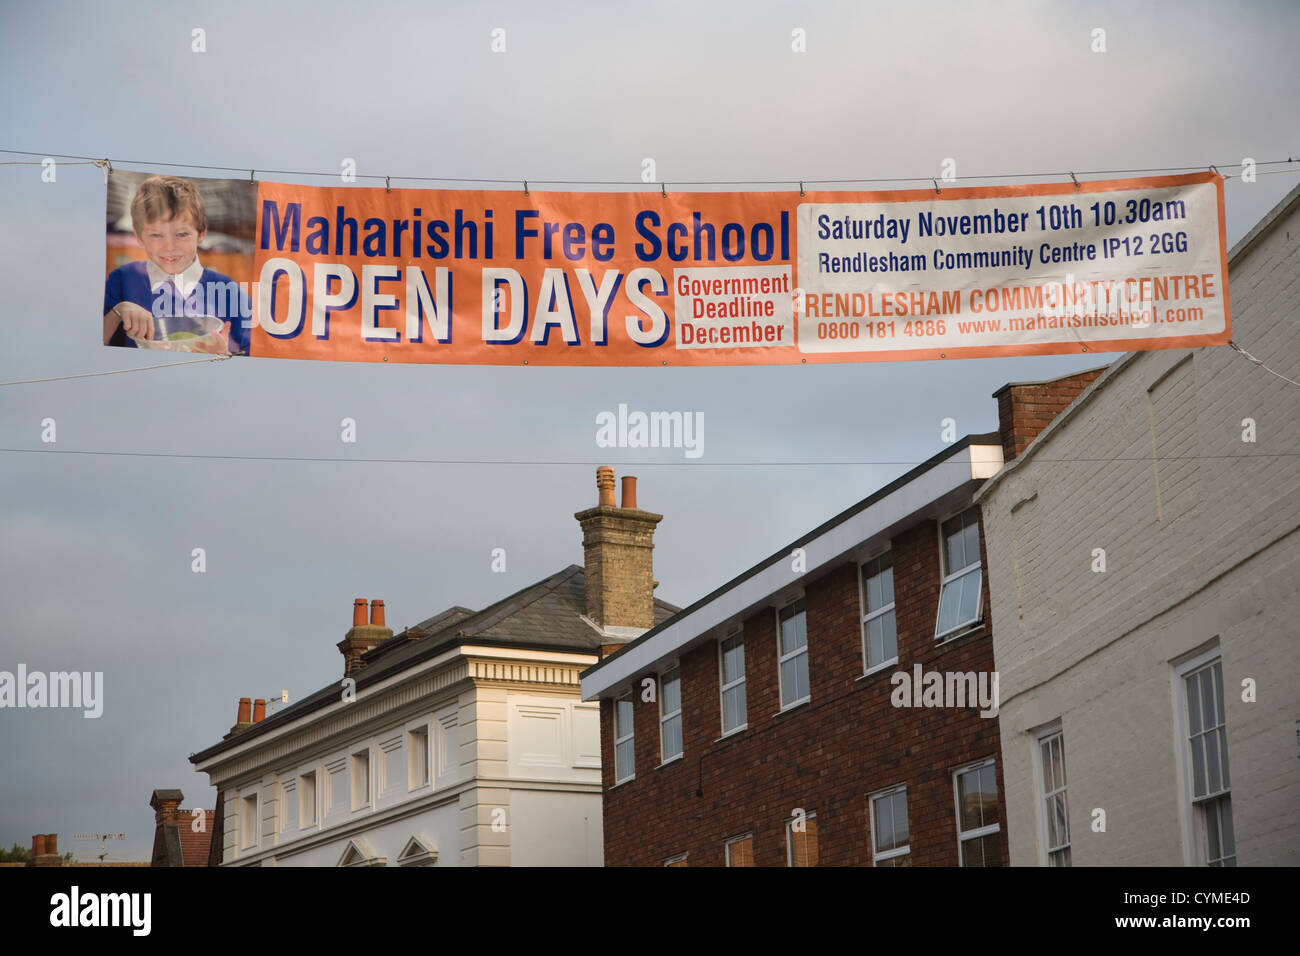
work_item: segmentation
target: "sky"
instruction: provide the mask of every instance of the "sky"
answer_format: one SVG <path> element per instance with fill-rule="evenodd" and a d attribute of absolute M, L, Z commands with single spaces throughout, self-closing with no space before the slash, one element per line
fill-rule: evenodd
<path fill-rule="evenodd" d="M 354 597 L 384 599 L 391 627 L 414 624 L 454 603 L 480 608 L 583 558 L 575 512 L 595 504 L 595 466 L 637 475 L 640 507 L 665 515 L 655 534 L 656 595 L 683 607 L 943 448 L 941 421 L 955 418 L 958 435 L 997 430 L 995 389 L 1109 363 L 1115 354 L 750 368 L 551 368 L 422 366 L 245 359 L 0 388 L 0 670 L 104 672 L 103 716 L 91 720 L 74 710 L 0 710 L 0 846 L 58 832 L 61 849 L 93 860 L 100 845 L 76 833 L 126 833 L 109 845 L 110 859 L 148 860 L 153 836 L 152 790 L 182 788 L 186 807 L 215 805 L 215 792 L 186 759 L 230 730 L 239 697 L 304 696 L 343 676 L 337 644 L 350 625 Z M 32 162 L 53 154 L 112 157 L 116 168 L 155 170 L 158 162 L 329 172 L 351 157 L 362 174 L 575 181 L 637 180 L 648 157 L 663 180 L 770 181 L 933 176 L 952 157 L 960 176 L 1225 165 L 1297 157 L 1295 44 L 1300 8 L 1293 3 L 711 3 L 182 3 L 3 3 L 0 11 L 0 148 L 33 152 L 0 159 Z M 154 356 L 101 346 L 105 180 L 95 166 L 59 165 L 55 182 L 43 182 L 39 164 L 0 166 L 0 383 L 155 365 Z M 596 415 L 619 407 L 704 413 L 704 451 L 597 448 Z M 1239 240 L 1300 178 L 1290 171 L 1225 184 L 1228 242 Z M 342 418 L 356 419 L 357 443 L 340 443 Z M 258 173 L 273 181 L 319 183 L 319 178 Z M 493 548 L 506 550 L 506 572 L 491 571 Z M 205 549 L 206 572 L 191 571 L 193 548 Z M 42 443 L 43 420 L 54 419 L 57 441 Z M 192 51 L 193 29 L 205 30 L 206 52 Z M 492 52 L 493 30 L 505 30 L 506 52 Z M 806 32 L 806 53 L 791 49 L 795 29 Z M 1095 28 L 1105 30 L 1105 52 L 1093 52 Z M 405 464 L 339 459 L 421 459 Z"/>

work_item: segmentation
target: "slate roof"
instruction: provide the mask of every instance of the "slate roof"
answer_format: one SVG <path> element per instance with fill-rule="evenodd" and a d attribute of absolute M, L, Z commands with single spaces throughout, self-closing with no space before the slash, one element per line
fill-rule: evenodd
<path fill-rule="evenodd" d="M 573 564 L 477 612 L 457 604 L 395 635 L 361 656 L 365 666 L 353 673 L 358 691 L 456 646 L 472 644 L 511 648 L 596 653 L 606 638 L 580 616 L 586 613 L 586 584 L 584 567 Z M 296 720 L 339 699 L 339 681 L 334 681 L 316 692 L 189 758 L 195 764 Z M 656 598 L 653 607 L 656 627 L 674 615 L 680 608 Z"/>

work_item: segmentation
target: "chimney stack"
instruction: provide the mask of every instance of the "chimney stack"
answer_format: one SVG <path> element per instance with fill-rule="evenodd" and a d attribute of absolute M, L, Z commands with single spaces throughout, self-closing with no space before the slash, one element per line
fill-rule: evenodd
<path fill-rule="evenodd" d="M 226 737 L 230 736 L 252 725 L 251 708 L 251 699 L 245 697 L 239 699 L 237 710 L 237 720 Z"/>
<path fill-rule="evenodd" d="M 587 616 L 611 637 L 625 642 L 654 626 L 654 588 L 652 555 L 654 529 L 663 516 L 640 510 L 636 498 L 636 477 L 626 476 L 622 479 L 622 505 L 616 505 L 614 495 L 614 468 L 602 465 L 597 471 L 598 502 L 596 506 L 574 514 L 583 531 Z"/>
<path fill-rule="evenodd" d="M 367 623 L 367 601 L 359 598 L 354 601 L 353 614 L 353 624 L 343 640 L 337 645 L 345 660 L 345 676 L 350 676 L 364 665 L 361 658 L 365 652 L 385 641 L 392 638 L 394 632 L 386 626 L 384 602 L 378 599 L 369 603 L 369 623 Z"/>
<path fill-rule="evenodd" d="M 999 418 L 999 431 L 1002 439 L 1004 462 L 1009 462 L 1020 456 L 1037 436 L 1088 387 L 1104 372 L 1105 368 L 1098 368 L 1043 382 L 1021 383 L 1008 383 L 992 394 L 998 402 Z"/>
<path fill-rule="evenodd" d="M 155 811 L 155 820 L 156 826 L 174 825 L 178 824 L 179 806 L 183 799 L 183 792 L 178 789 L 156 789 L 153 793 L 149 804 Z"/>
<path fill-rule="evenodd" d="M 57 834 L 35 834 L 32 839 L 32 859 L 28 865 L 36 867 L 56 867 L 62 865 L 62 859 L 58 852 Z"/>

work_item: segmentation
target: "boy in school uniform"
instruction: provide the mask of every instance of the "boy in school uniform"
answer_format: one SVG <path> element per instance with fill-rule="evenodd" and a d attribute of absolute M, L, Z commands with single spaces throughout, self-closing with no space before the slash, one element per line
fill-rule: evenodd
<path fill-rule="evenodd" d="M 152 176 L 141 183 L 131 204 L 133 230 L 146 251 L 148 261 L 135 261 L 114 269 L 106 279 L 104 310 L 104 344 L 137 347 L 132 338 L 151 340 L 155 337 L 154 315 L 213 315 L 224 322 L 218 351 L 248 355 L 250 330 L 245 320 L 252 314 L 247 295 L 230 278 L 200 264 L 197 248 L 207 232 L 207 217 L 202 197 L 194 183 L 174 176 Z"/>

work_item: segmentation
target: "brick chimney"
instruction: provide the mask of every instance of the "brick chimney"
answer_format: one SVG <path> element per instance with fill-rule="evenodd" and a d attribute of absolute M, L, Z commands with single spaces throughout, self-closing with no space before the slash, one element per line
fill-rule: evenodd
<path fill-rule="evenodd" d="M 183 792 L 178 789 L 155 789 L 151 797 L 150 805 L 155 811 L 155 834 L 150 866 L 183 866 L 180 837 L 179 805 L 183 799 Z"/>
<path fill-rule="evenodd" d="M 1068 406 L 1106 370 L 1102 367 L 1043 382 L 1023 383 L 1008 383 L 992 394 L 998 400 L 999 430 L 1002 438 L 1004 463 L 1021 455 L 1032 441 Z"/>
<path fill-rule="evenodd" d="M 32 859 L 28 865 L 38 867 L 52 867 L 61 866 L 63 862 L 58 850 L 57 834 L 37 834 L 32 837 Z"/>
<path fill-rule="evenodd" d="M 636 477 L 626 476 L 622 479 L 622 505 L 615 504 L 613 467 L 603 466 L 597 469 L 598 504 L 574 515 L 582 527 L 585 567 L 587 616 L 619 644 L 654 626 L 654 588 L 652 557 L 654 529 L 663 516 L 640 510 L 636 500 Z"/>
<path fill-rule="evenodd" d="M 361 659 L 364 652 L 393 637 L 393 631 L 386 626 L 384 604 L 383 600 L 373 600 L 369 606 L 369 623 L 366 619 L 367 603 L 365 599 L 358 598 L 354 601 L 353 616 L 353 623 L 343 640 L 337 645 L 345 660 L 345 676 L 349 676 L 364 665 Z"/>

